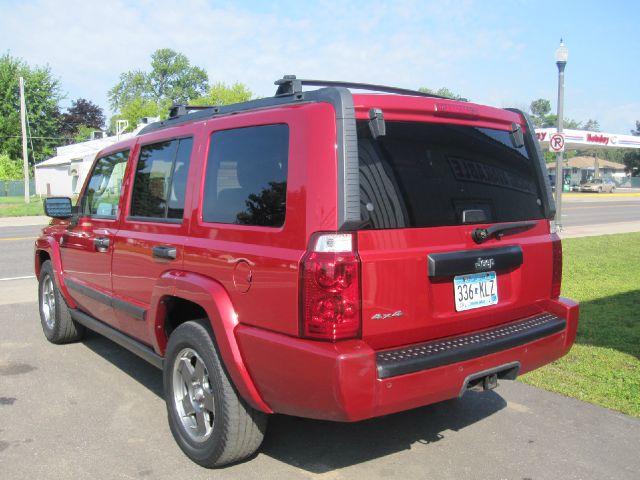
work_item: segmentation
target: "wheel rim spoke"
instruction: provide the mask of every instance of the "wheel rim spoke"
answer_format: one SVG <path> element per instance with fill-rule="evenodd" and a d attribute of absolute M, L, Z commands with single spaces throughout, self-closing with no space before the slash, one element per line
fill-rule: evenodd
<path fill-rule="evenodd" d="M 207 432 L 207 428 L 208 424 L 207 419 L 204 412 L 203 411 L 199 411 L 195 413 L 196 421 L 196 429 L 198 434 L 202 436 L 204 436 Z"/>
<path fill-rule="evenodd" d="M 43 318 L 48 328 L 53 329 L 55 325 L 55 292 L 52 279 L 49 275 L 45 275 L 42 280 L 41 295 L 41 309 Z"/>
<path fill-rule="evenodd" d="M 172 370 L 172 380 L 173 392 L 172 396 L 174 411 L 178 416 L 184 432 L 193 440 L 200 442 L 204 441 L 212 434 L 215 417 L 215 395 L 211 388 L 209 376 L 206 366 L 196 351 L 186 346 L 174 358 Z"/>
<path fill-rule="evenodd" d="M 190 384 L 191 382 L 195 380 L 194 375 L 194 369 L 190 362 L 190 358 L 181 358 L 180 361 L 179 371 L 181 375 L 183 380 L 186 384 Z"/>
<path fill-rule="evenodd" d="M 190 416 L 195 414 L 195 410 L 192 403 L 189 394 L 185 395 L 181 401 L 185 416 Z"/>
<path fill-rule="evenodd" d="M 212 392 L 208 391 L 208 389 L 204 389 L 204 409 L 214 414 L 215 408 L 215 400 L 213 395 Z"/>
<path fill-rule="evenodd" d="M 194 374 L 194 380 L 198 382 L 202 385 L 206 384 L 205 383 L 205 370 L 203 362 L 198 359 L 197 358 L 196 362 Z"/>

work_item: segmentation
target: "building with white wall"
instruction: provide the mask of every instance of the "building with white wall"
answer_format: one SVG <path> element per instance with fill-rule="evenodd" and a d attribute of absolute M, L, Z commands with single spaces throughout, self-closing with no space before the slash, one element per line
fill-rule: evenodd
<path fill-rule="evenodd" d="M 143 118 L 141 122 L 133 132 L 114 136 L 106 136 L 75 144 L 57 147 L 55 156 L 35 165 L 34 171 L 36 195 L 44 196 L 64 196 L 71 197 L 79 193 L 96 156 L 103 149 L 119 141 L 135 136 L 139 130 L 148 124 L 158 120 L 157 118 Z"/>

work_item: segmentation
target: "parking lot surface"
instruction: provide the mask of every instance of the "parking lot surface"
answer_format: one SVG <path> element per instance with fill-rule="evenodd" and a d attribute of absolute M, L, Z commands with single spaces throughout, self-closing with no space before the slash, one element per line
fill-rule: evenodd
<path fill-rule="evenodd" d="M 273 416 L 261 451 L 249 461 L 217 471 L 207 471 L 190 462 L 174 443 L 167 426 L 160 372 L 115 344 L 93 333 L 81 343 L 59 347 L 48 343 L 41 334 L 36 303 L 7 303 L 0 307 L 0 470 L 2 479 L 44 478 L 49 479 L 92 478 L 108 479 L 231 478 L 289 479 L 400 478 L 477 479 L 638 479 L 639 466 L 640 420 L 515 382 L 502 382 L 496 391 L 466 394 L 464 398 L 351 425 L 280 416 Z M 35 280 L 22 287 L 36 298 Z"/>
<path fill-rule="evenodd" d="M 167 425 L 160 372 L 110 341 L 90 332 L 82 343 L 56 347 L 45 340 L 38 321 L 36 280 L 33 276 L 33 240 L 45 219 L 0 223 L 0 479 L 42 478 L 47 479 L 90 478 L 106 479 L 221 478 L 299 479 L 386 478 L 492 479 L 640 479 L 640 420 L 515 382 L 502 382 L 497 391 L 465 394 L 464 398 L 355 424 L 341 424 L 281 416 L 273 416 L 261 451 L 249 461 L 217 471 L 207 471 L 190 462 L 174 443 Z M 564 236 L 588 235 L 640 230 L 640 197 L 584 197 L 567 197 Z"/>

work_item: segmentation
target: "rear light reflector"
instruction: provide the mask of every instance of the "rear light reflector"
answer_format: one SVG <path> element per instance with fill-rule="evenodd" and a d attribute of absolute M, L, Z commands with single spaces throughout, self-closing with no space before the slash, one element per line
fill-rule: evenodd
<path fill-rule="evenodd" d="M 310 249 L 301 261 L 301 312 L 300 333 L 302 337 L 332 341 L 360 336 L 361 329 L 360 308 L 360 262 L 354 247 L 354 239 L 352 234 L 319 234 L 312 238 Z"/>
<path fill-rule="evenodd" d="M 552 253 L 552 273 L 551 294 L 551 298 L 555 299 L 559 297 L 561 292 L 562 274 L 562 262 L 563 260 L 561 238 L 555 233 L 551 233 Z"/>

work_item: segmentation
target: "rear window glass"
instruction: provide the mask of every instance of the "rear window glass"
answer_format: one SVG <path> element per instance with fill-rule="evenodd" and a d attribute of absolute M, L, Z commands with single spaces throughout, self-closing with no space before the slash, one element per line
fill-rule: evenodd
<path fill-rule="evenodd" d="M 358 122 L 358 143 L 361 213 L 364 228 L 378 229 L 459 225 L 465 223 L 494 223 L 544 218 L 536 174 L 526 148 L 513 146 L 509 132 L 475 127 L 409 122 L 392 122 L 386 121 L 386 135 L 373 139 L 367 122 Z"/>

